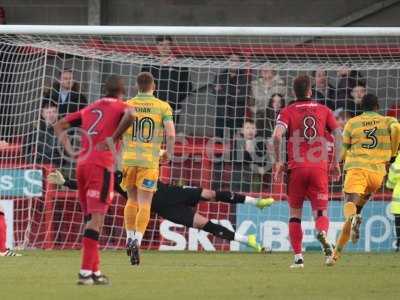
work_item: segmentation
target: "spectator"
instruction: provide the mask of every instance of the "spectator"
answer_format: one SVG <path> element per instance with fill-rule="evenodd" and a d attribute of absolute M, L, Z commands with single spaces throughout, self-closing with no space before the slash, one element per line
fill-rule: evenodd
<path fill-rule="evenodd" d="M 315 71 L 314 71 L 312 75 L 313 75 L 315 82 L 314 86 L 312 88 L 312 98 L 321 103 L 326 105 L 327 106 L 332 110 L 336 110 L 335 97 L 335 89 L 329 84 L 327 76 L 327 72 L 324 70 L 320 69 Z"/>
<path fill-rule="evenodd" d="M 260 71 L 261 76 L 255 80 L 251 82 L 251 87 L 252 97 L 255 105 L 251 106 L 252 111 L 256 114 L 259 112 L 265 112 L 273 94 L 286 95 L 286 87 L 284 81 L 280 77 L 275 70 L 265 68 Z"/>
<path fill-rule="evenodd" d="M 363 77 L 359 71 L 351 70 L 348 66 L 344 66 L 338 70 L 338 80 L 336 88 L 336 109 L 340 108 L 345 109 L 347 100 L 351 98 L 351 94 L 353 89 L 358 83 L 359 81 L 363 81 Z"/>
<path fill-rule="evenodd" d="M 346 111 L 347 111 L 353 116 L 355 116 L 361 114 L 363 110 L 362 111 L 361 105 L 362 99 L 366 94 L 366 88 L 364 84 L 365 83 L 359 82 L 353 87 L 351 94 L 351 98 L 347 101 L 346 106 Z"/>
<path fill-rule="evenodd" d="M 61 154 L 58 148 L 58 142 L 57 138 L 54 133 L 53 126 L 58 119 L 58 115 L 57 106 L 53 101 L 44 100 L 42 104 L 41 115 L 38 128 L 38 137 L 36 149 L 36 162 L 40 164 L 52 164 L 57 167 L 61 167 L 62 161 Z"/>
<path fill-rule="evenodd" d="M 249 94 L 250 88 L 248 70 L 238 68 L 238 64 L 240 63 L 240 56 L 236 54 L 231 54 L 229 61 L 229 68 L 221 71 L 215 78 L 214 87 L 214 91 L 217 97 L 217 103 L 215 129 L 216 127 L 215 135 L 218 137 L 224 137 L 224 132 L 226 128 L 228 128 L 230 137 L 233 137 L 236 130 L 242 127 L 245 118 L 246 110 L 246 101 Z"/>
<path fill-rule="evenodd" d="M 256 117 L 256 124 L 258 135 L 263 136 L 267 138 L 271 137 L 276 123 L 276 119 L 280 111 L 285 105 L 285 100 L 282 94 L 274 93 L 269 99 L 267 108 L 263 111 L 257 112 Z"/>
<path fill-rule="evenodd" d="M 267 165 L 265 164 L 266 148 L 264 142 L 256 134 L 257 130 L 254 121 L 250 120 L 246 120 L 243 124 L 242 128 L 234 141 L 233 146 L 232 175 L 232 187 L 233 191 L 248 192 L 252 192 L 261 191 L 262 177 L 266 172 L 264 168 Z"/>
<path fill-rule="evenodd" d="M 6 23 L 6 16 L 4 7 L 0 7 L 0 24 L 5 25 Z"/>
<path fill-rule="evenodd" d="M 78 84 L 74 79 L 72 70 L 63 70 L 61 73 L 59 82 L 55 83 L 50 93 L 49 98 L 58 104 L 58 112 L 61 117 L 69 113 L 75 112 L 83 108 L 87 105 L 87 101 L 85 96 L 80 93 L 80 88 Z"/>
<path fill-rule="evenodd" d="M 186 99 L 192 90 L 192 84 L 189 79 L 189 70 L 185 67 L 178 67 L 167 65 L 176 59 L 172 50 L 173 41 L 170 36 L 160 36 L 156 38 L 158 55 L 160 59 L 160 65 L 144 66 L 141 71 L 144 72 L 150 72 L 153 76 L 155 80 L 156 86 L 155 96 L 160 99 L 167 101 L 171 106 L 177 118 L 180 115 L 182 102 Z M 175 122 L 178 123 L 176 118 Z"/>

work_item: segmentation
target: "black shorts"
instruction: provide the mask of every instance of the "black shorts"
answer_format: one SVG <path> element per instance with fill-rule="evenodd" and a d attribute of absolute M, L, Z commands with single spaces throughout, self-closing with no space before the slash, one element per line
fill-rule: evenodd
<path fill-rule="evenodd" d="M 189 227 L 192 227 L 197 204 L 201 201 L 201 197 L 202 189 L 200 188 L 170 186 L 169 185 L 158 189 L 153 198 L 152 205 L 152 211 L 156 213 L 163 218 L 173 222 L 179 224 Z"/>

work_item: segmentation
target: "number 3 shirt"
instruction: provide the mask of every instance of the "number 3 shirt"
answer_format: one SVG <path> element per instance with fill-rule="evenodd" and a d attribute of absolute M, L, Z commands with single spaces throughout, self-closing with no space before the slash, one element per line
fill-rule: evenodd
<path fill-rule="evenodd" d="M 386 164 L 390 159 L 392 155 L 396 155 L 399 141 L 394 136 L 395 131 L 398 131 L 398 121 L 391 117 L 383 116 L 375 112 L 364 112 L 364 113 L 349 120 L 344 128 L 343 137 L 343 144 L 345 160 L 344 170 L 355 169 L 362 169 L 380 173 L 386 175 Z M 392 144 L 395 145 L 395 151 L 393 152 Z"/>
<path fill-rule="evenodd" d="M 156 98 L 151 94 L 139 94 L 135 97 L 127 102 L 128 106 L 134 109 L 134 121 L 131 127 L 124 133 L 123 140 L 123 166 L 132 166 L 155 169 L 159 169 L 159 154 L 164 135 L 164 122 L 173 120 L 171 107 L 168 103 Z"/>
<path fill-rule="evenodd" d="M 98 100 L 81 110 L 70 114 L 65 117 L 66 121 L 73 127 L 81 127 L 80 135 L 81 137 L 81 148 L 78 159 L 78 164 L 87 164 L 85 163 L 95 164 L 110 169 L 114 166 L 115 159 L 112 151 L 97 150 L 96 145 L 112 135 L 117 128 L 127 106 L 123 101 L 119 99 L 106 97 Z M 119 144 L 115 147 L 119 150 Z"/>
<path fill-rule="evenodd" d="M 319 168 L 323 170 L 328 170 L 328 156 L 326 135 L 326 131 L 331 132 L 335 130 L 338 126 L 332 111 L 326 106 L 310 99 L 298 100 L 281 110 L 277 120 L 277 126 L 282 126 L 286 128 L 288 141 L 287 141 L 288 169 L 301 168 Z"/>

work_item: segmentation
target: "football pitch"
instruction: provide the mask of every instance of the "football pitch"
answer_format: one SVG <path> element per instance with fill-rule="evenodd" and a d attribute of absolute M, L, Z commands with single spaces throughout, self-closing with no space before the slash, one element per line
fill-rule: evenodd
<path fill-rule="evenodd" d="M 0 300 L 24 299 L 39 300 L 51 299 L 55 300 L 112 299 L 219 299 L 342 299 L 399 299 L 400 254 L 392 253 L 370 254 L 348 254 L 333 268 L 324 267 L 322 255 L 316 252 L 306 252 L 305 257 L 305 269 L 289 270 L 292 257 L 289 253 L 258 254 L 250 253 L 223 253 L 161 252 L 146 251 L 142 255 L 142 265 L 138 267 L 130 266 L 124 251 L 102 251 L 102 271 L 110 277 L 112 282 L 111 286 L 76 286 L 76 281 L 80 258 L 80 251 L 25 251 L 22 257 L 0 257 Z"/>

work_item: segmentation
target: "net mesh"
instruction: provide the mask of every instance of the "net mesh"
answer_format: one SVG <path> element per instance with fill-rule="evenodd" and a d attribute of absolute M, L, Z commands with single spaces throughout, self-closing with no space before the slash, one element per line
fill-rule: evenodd
<path fill-rule="evenodd" d="M 78 110 L 102 96 L 103 83 L 108 76 L 116 73 L 124 78 L 127 88 L 127 99 L 136 95 L 135 78 L 140 71 L 150 71 L 156 79 L 158 97 L 167 100 L 173 108 L 178 135 L 174 159 L 170 166 L 161 167 L 161 177 L 164 182 L 238 192 L 253 195 L 272 195 L 278 202 L 268 210 L 262 211 L 247 205 L 233 205 L 221 203 L 202 203 L 198 210 L 204 215 L 243 234 L 256 233 L 263 245 L 276 250 L 289 250 L 287 219 L 288 215 L 284 182 L 272 180 L 271 135 L 279 109 L 294 100 L 291 87 L 293 79 L 302 72 L 312 75 L 314 84 L 313 97 L 331 107 L 342 122 L 358 110 L 357 101 L 367 92 L 378 94 L 381 112 L 397 117 L 400 61 L 399 37 L 389 36 L 305 37 L 301 36 L 185 36 L 159 37 L 147 35 L 54 35 L 0 34 L 0 94 L 1 98 L 0 145 L 0 199 L 14 201 L 14 238 L 16 247 L 41 248 L 79 248 L 83 226 L 82 217 L 76 191 L 50 184 L 46 180 L 47 173 L 59 168 L 67 178 L 75 179 L 75 164 L 65 156 L 56 139 L 51 124 L 67 113 Z M 229 250 L 242 250 L 237 243 L 214 238 L 194 229 L 189 230 L 153 215 L 145 237 L 145 246 L 152 249 Z M 365 208 L 365 218 L 360 242 L 350 249 L 357 250 L 391 250 L 394 244 L 393 219 L 387 208 L 391 196 L 383 190 Z M 119 248 L 124 246 L 123 211 L 124 199 L 117 195 L 107 215 L 101 238 L 102 247 Z M 342 221 L 341 208 L 341 182 L 330 185 L 330 214 L 333 221 L 329 235 L 333 242 Z M 317 245 L 312 233 L 312 221 L 310 209 L 307 205 L 303 224 L 306 233 L 305 246 L 311 249 Z"/>

